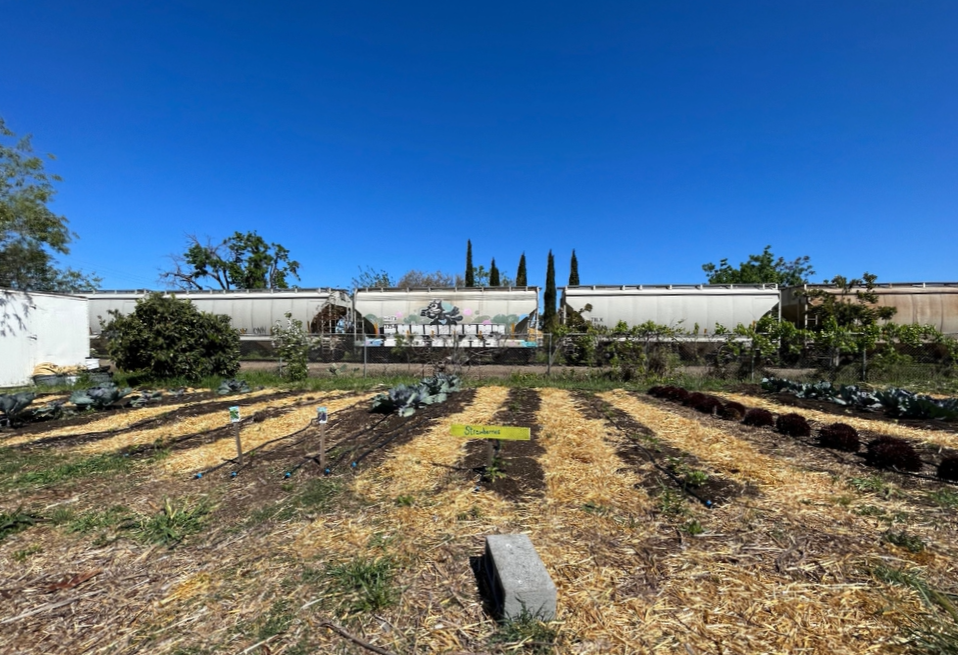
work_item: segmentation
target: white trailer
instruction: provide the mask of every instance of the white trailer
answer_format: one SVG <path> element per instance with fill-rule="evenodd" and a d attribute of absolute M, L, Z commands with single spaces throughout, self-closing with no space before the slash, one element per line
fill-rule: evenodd
<path fill-rule="evenodd" d="M 567 322 L 570 309 L 580 314 L 585 321 L 612 329 L 621 321 L 632 327 L 650 321 L 659 324 L 694 332 L 697 325 L 700 338 L 706 339 L 715 332 L 716 324 L 731 329 L 739 324 L 750 325 L 775 309 L 780 303 L 780 291 L 776 284 L 744 285 L 650 285 L 622 286 L 569 286 L 562 289 L 562 318 Z"/>
<path fill-rule="evenodd" d="M 482 287 L 476 288 L 366 288 L 356 290 L 353 297 L 354 314 L 363 319 L 361 328 L 357 321 L 356 340 L 369 346 L 394 346 L 401 343 L 416 346 L 450 347 L 454 345 L 469 347 L 491 346 L 504 347 L 533 347 L 537 344 L 536 329 L 539 289 L 535 287 Z"/>
<path fill-rule="evenodd" d="M 87 328 L 87 299 L 66 295 L 17 291 L 0 289 L 0 387 L 10 387 L 30 384 L 34 368 L 40 363 L 50 363 L 59 367 L 85 367 L 89 356 L 89 342 Z"/>
<path fill-rule="evenodd" d="M 268 341 L 274 324 L 285 320 L 285 313 L 291 313 L 293 319 L 299 319 L 311 334 L 327 334 L 352 329 L 347 325 L 350 303 L 347 293 L 342 289 L 311 289 L 257 290 L 166 291 L 162 293 L 191 301 L 199 311 L 230 316 L 233 327 L 239 331 L 242 340 Z M 99 291 L 81 295 L 89 300 L 89 334 L 97 337 L 101 332 L 101 320 L 110 321 L 109 310 L 118 310 L 123 316 L 133 312 L 137 301 L 152 292 L 145 290 L 126 291 Z"/>

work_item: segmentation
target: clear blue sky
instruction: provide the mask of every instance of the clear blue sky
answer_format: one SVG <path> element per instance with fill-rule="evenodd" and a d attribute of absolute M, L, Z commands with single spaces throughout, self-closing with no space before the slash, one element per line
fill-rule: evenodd
<path fill-rule="evenodd" d="M 411 268 L 461 272 L 467 237 L 472 239 L 476 264 L 495 259 L 511 275 L 525 250 L 531 284 L 544 284 L 547 250 L 555 251 L 559 284 L 567 281 L 569 253 L 576 248 L 583 284 L 702 282 L 701 264 L 727 257 L 735 264 L 767 244 L 789 259 L 808 253 L 821 278 L 867 270 L 887 281 L 958 279 L 958 1 L 545 3 L 275 2 L 61 2 L 0 0 L 0 113 L 16 133 L 33 133 L 36 149 L 58 156 L 50 168 L 64 177 L 54 207 L 80 236 L 65 263 L 101 273 L 106 289 L 154 286 L 168 254 L 182 250 L 188 233 L 217 238 L 248 229 L 287 246 L 302 264 L 302 286 L 346 286 L 362 264 L 400 274 Z"/>

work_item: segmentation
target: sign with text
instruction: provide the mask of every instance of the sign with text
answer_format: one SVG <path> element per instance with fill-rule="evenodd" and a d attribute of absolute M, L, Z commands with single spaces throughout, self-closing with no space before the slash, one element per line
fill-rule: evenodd
<path fill-rule="evenodd" d="M 473 425 L 453 424 L 451 427 L 451 435 L 468 439 L 524 440 L 530 440 L 531 436 L 530 428 L 507 426 L 493 426 Z"/>
<path fill-rule="evenodd" d="M 326 406 L 321 406 L 317 408 L 317 420 L 319 424 L 326 424 L 328 420 L 328 414 Z"/>
<path fill-rule="evenodd" d="M 240 422 L 240 408 L 237 406 L 229 407 L 229 415 L 231 423 L 236 423 Z"/>

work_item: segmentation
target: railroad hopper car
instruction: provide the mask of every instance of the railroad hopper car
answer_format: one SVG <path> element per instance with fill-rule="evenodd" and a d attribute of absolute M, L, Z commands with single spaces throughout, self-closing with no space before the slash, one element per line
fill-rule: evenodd
<path fill-rule="evenodd" d="M 357 342 L 370 346 L 392 347 L 400 344 L 437 347 L 533 347 L 537 345 L 536 325 L 539 291 L 538 287 L 497 287 L 493 288 L 359 288 L 353 294 L 353 308 L 356 316 L 362 318 L 362 328 L 357 319 L 356 330 Z"/>
<path fill-rule="evenodd" d="M 780 302 L 780 290 L 776 284 L 737 285 L 695 285 L 569 286 L 562 289 L 562 321 L 568 325 L 573 325 L 578 317 L 588 323 L 613 329 L 621 320 L 632 327 L 651 321 L 655 323 L 685 330 L 692 334 L 689 339 L 708 340 L 718 325 L 731 329 L 739 324 L 750 325 L 768 313 L 776 310 Z"/>
<path fill-rule="evenodd" d="M 893 282 L 876 284 L 874 291 L 878 298 L 878 305 L 894 307 L 898 310 L 891 320 L 897 324 L 915 324 L 930 325 L 947 335 L 958 336 L 958 282 L 930 283 Z M 817 300 L 806 295 L 812 290 L 823 290 L 830 293 L 842 293 L 833 285 L 806 285 L 782 289 L 782 317 L 800 327 L 815 327 L 817 318 L 811 310 Z"/>
<path fill-rule="evenodd" d="M 271 328 L 277 323 L 285 321 L 287 311 L 314 335 L 344 333 L 352 331 L 349 316 L 351 303 L 347 293 L 341 289 L 320 289 L 173 291 L 162 292 L 180 299 L 189 299 L 200 311 L 230 316 L 232 327 L 238 329 L 242 341 L 270 341 Z M 124 315 L 133 312 L 137 301 L 150 292 L 146 290 L 98 291 L 93 293 L 79 294 L 88 299 L 90 334 L 95 337 L 101 334 L 100 319 L 109 320 L 109 310 L 117 310 Z"/>

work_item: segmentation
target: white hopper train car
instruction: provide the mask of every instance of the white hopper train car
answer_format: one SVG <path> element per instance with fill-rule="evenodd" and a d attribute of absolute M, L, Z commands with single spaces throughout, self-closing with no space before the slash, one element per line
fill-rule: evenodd
<path fill-rule="evenodd" d="M 631 326 L 652 322 L 693 332 L 698 325 L 698 338 L 706 339 L 714 333 L 717 324 L 730 329 L 740 324 L 749 325 L 780 306 L 780 290 L 776 284 L 737 285 L 648 285 L 626 286 L 569 286 L 562 289 L 562 318 L 568 325 L 570 310 L 576 311 L 585 321 L 612 329 L 621 321 Z"/>
<path fill-rule="evenodd" d="M 279 321 L 285 321 L 286 312 L 301 321 L 311 334 L 327 334 L 352 330 L 347 323 L 350 299 L 344 290 L 318 288 L 320 289 L 164 291 L 180 299 L 189 299 L 200 311 L 217 314 L 225 314 L 231 318 L 231 325 L 239 331 L 242 340 L 266 341 L 270 339 L 271 328 Z M 88 299 L 90 335 L 97 336 L 101 333 L 100 319 L 109 320 L 109 310 L 117 310 L 124 315 L 133 312 L 137 301 L 150 292 L 146 290 L 127 291 L 99 291 L 80 295 Z"/>
<path fill-rule="evenodd" d="M 371 346 L 395 346 L 400 343 L 418 346 L 450 347 L 454 345 L 469 347 L 493 346 L 510 347 L 533 347 L 537 344 L 535 327 L 537 318 L 539 289 L 535 287 L 493 287 L 489 288 L 358 288 L 353 295 L 353 308 L 357 318 L 363 318 L 363 327 L 356 326 L 356 340 Z"/>

